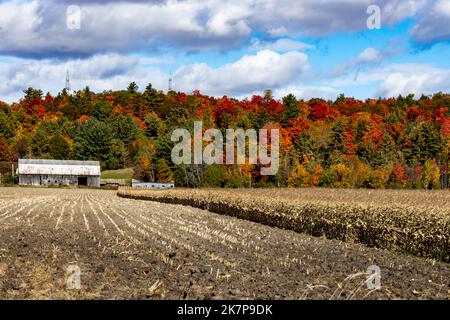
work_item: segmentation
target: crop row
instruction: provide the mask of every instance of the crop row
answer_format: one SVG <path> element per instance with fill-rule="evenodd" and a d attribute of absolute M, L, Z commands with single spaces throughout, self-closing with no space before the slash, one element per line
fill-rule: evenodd
<path fill-rule="evenodd" d="M 388 204 L 380 198 L 379 204 L 374 200 L 373 193 L 368 202 L 361 201 L 364 197 L 359 194 L 358 201 L 353 201 L 349 198 L 343 201 L 336 192 L 336 202 L 331 199 L 327 190 L 308 190 L 317 193 L 316 197 L 302 197 L 301 191 L 283 191 L 283 196 L 277 196 L 277 191 L 272 192 L 268 191 L 259 193 L 254 191 L 240 190 L 207 190 L 203 189 L 195 190 L 180 189 L 174 190 L 142 190 L 120 189 L 118 195 L 122 197 L 176 204 L 186 205 L 207 210 L 218 213 L 265 224 L 271 226 L 317 236 L 322 236 L 347 242 L 356 242 L 365 244 L 369 246 L 443 261 L 450 262 L 450 211 L 448 207 L 422 204 L 421 206 L 401 204 Z M 440 193 L 439 198 L 447 198 L 449 193 Z M 410 193 L 412 203 L 414 200 L 414 193 Z"/>

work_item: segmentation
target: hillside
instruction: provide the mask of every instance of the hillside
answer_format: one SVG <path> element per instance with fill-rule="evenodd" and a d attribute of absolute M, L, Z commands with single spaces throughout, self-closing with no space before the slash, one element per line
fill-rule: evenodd
<path fill-rule="evenodd" d="M 450 96 L 442 93 L 416 98 L 412 96 L 362 101 L 340 95 L 334 102 L 321 99 L 299 100 L 291 94 L 278 101 L 268 95 L 239 100 L 226 97 L 216 98 L 203 95 L 198 92 L 187 94 L 173 91 L 166 94 L 149 86 L 142 91 L 132 82 L 126 90 L 95 93 L 88 88 L 69 95 L 65 90 L 55 96 L 30 88 L 24 91 L 24 98 L 13 104 L 0 103 L 0 161 L 15 161 L 20 158 L 100 160 L 104 171 L 134 167 L 134 176 L 142 180 L 165 182 L 175 180 L 178 186 L 195 187 L 272 187 L 403 188 L 437 189 L 448 188 L 450 121 Z M 174 143 L 170 138 L 175 129 L 184 128 L 192 132 L 195 121 L 202 121 L 203 132 L 210 128 L 217 128 L 224 132 L 229 128 L 256 129 L 278 129 L 280 133 L 280 167 L 275 176 L 261 176 L 259 164 L 223 165 L 175 165 L 170 158 Z"/>

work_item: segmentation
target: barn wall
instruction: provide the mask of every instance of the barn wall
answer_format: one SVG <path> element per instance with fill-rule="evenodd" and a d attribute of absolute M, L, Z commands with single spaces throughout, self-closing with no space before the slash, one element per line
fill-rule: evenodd
<path fill-rule="evenodd" d="M 132 184 L 132 188 L 141 189 L 162 189 L 175 188 L 175 183 L 153 183 L 137 182 L 133 182 Z"/>
<path fill-rule="evenodd" d="M 78 176 L 54 175 L 25 175 L 21 174 L 19 177 L 19 185 L 31 185 L 35 186 L 44 185 L 61 185 L 74 186 L 78 186 Z M 88 186 L 95 187 L 100 187 L 100 177 L 87 177 Z"/>
<path fill-rule="evenodd" d="M 88 177 L 88 186 L 94 187 L 98 187 L 99 189 L 100 185 L 100 177 Z"/>
<path fill-rule="evenodd" d="M 32 185 L 36 186 L 40 185 L 40 178 L 39 176 L 29 175 L 19 175 L 19 184 L 22 185 Z"/>

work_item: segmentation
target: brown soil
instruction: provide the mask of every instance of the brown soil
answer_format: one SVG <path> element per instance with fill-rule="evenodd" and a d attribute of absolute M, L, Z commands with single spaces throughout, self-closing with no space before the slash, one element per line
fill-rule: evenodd
<path fill-rule="evenodd" d="M 189 207 L 118 198 L 114 192 L 88 190 L 0 188 L 0 298 L 7 299 L 248 299 L 450 299 L 450 264 L 431 261 L 338 241 L 312 237 L 286 230 L 278 229 Z M 66 289 L 66 268 L 74 263 L 81 268 L 81 290 Z M 381 268 L 381 290 L 368 290 L 365 284 L 367 267 L 374 264 Z"/>

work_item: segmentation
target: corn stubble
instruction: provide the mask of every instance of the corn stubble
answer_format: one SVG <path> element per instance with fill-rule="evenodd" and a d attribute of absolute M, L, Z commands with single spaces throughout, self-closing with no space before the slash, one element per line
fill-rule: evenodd
<path fill-rule="evenodd" d="M 80 189 L 13 188 L 0 188 L 0 299 L 290 299 L 450 299 L 450 263 L 397 254 L 392 252 L 298 233 L 186 206 L 120 198 L 115 191 Z M 201 200 L 205 205 L 222 198 L 222 203 L 234 203 L 239 207 L 243 204 L 231 196 L 246 196 L 248 213 L 252 206 L 263 205 L 266 200 L 274 198 L 289 204 L 293 195 L 293 190 L 268 190 L 208 191 L 176 190 L 174 194 L 191 194 L 194 198 L 206 192 L 211 197 Z M 338 198 L 342 203 L 351 199 L 355 202 L 374 201 L 380 197 L 377 193 L 342 192 Z M 81 274 L 81 288 L 74 291 L 67 288 L 67 267 L 77 265 Z M 364 282 L 370 275 L 367 267 L 377 265 L 381 271 L 381 288 L 376 290 L 366 287 Z M 302 190 L 301 195 L 295 194 L 294 199 L 316 199 L 315 191 Z M 433 206 L 439 208 L 446 198 L 437 194 L 431 194 Z M 425 203 L 429 193 L 414 195 L 419 206 Z M 334 197 L 331 192 L 323 192 L 322 199 Z M 390 200 L 385 197 L 378 202 Z"/>
<path fill-rule="evenodd" d="M 369 246 L 443 261 L 450 262 L 450 195 L 448 191 L 405 191 L 383 190 L 346 190 L 324 189 L 244 189 L 233 190 L 212 189 L 136 190 L 124 188 L 117 193 L 122 197 L 186 205 L 207 210 L 280 228 L 317 236 L 322 236 L 347 242 L 358 242 Z"/>

